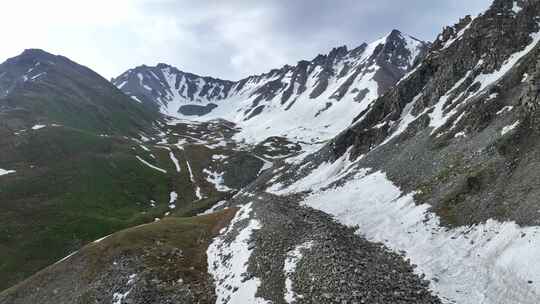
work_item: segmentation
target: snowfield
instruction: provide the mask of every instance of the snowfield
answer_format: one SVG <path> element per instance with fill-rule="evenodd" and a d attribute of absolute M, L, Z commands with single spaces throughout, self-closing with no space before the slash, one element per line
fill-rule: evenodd
<path fill-rule="evenodd" d="M 372 58 L 381 51 L 381 46 L 403 41 L 404 62 L 395 65 L 400 71 L 407 72 L 421 53 L 425 43 L 405 34 L 391 32 L 377 40 L 358 49 L 356 53 L 351 50 L 345 50 L 346 54 L 332 55 L 337 58 L 331 63 L 331 75 L 322 77 L 329 71 L 314 59 L 314 68 L 307 70 L 304 80 L 300 81 L 294 69 L 284 69 L 253 77 L 237 82 L 230 82 L 231 90 L 224 90 L 224 80 L 211 80 L 182 72 L 171 66 L 151 67 L 136 72 L 129 70 L 114 81 L 118 88 L 123 89 L 130 78 L 134 80 L 133 86 L 138 86 L 138 96 L 147 96 L 153 85 L 159 90 L 163 90 L 163 94 L 153 100 L 164 114 L 181 119 L 208 121 L 215 119 L 224 119 L 235 123 L 241 128 L 239 133 L 234 135 L 234 139 L 239 142 L 243 140 L 247 143 L 258 143 L 271 136 L 282 136 L 294 141 L 310 143 L 328 140 L 347 127 L 358 114 L 368 109 L 384 88 L 377 78 L 378 73 L 384 73 L 384 68 Z M 178 109 L 187 105 L 202 107 L 213 106 L 210 112 L 200 115 L 185 115 Z M 266 91 L 271 83 L 279 84 L 279 90 L 270 97 L 261 99 L 261 90 Z M 186 95 L 186 89 L 189 85 L 194 92 Z M 323 89 L 321 81 L 327 82 Z"/>
<path fill-rule="evenodd" d="M 358 227 L 358 233 L 364 236 L 370 241 L 381 242 L 396 252 L 404 251 L 411 262 L 417 265 L 416 271 L 431 281 L 431 290 L 447 303 L 462 303 L 466 304 L 489 303 L 537 303 L 540 293 L 540 264 L 535 262 L 540 255 L 540 227 L 522 228 L 512 222 L 503 223 L 492 220 L 480 225 L 450 229 L 441 227 L 439 218 L 429 211 L 430 205 L 416 205 L 412 193 L 405 194 L 387 178 L 383 172 L 373 172 L 363 169 L 343 185 L 337 188 L 323 189 L 314 177 L 329 177 L 339 175 L 346 166 L 336 172 L 336 167 L 323 164 L 309 176 L 300 181 L 293 187 L 280 190 L 281 194 L 292 193 L 306 188 L 308 182 L 314 182 L 314 191 L 301 204 L 332 214 L 340 223 Z"/>

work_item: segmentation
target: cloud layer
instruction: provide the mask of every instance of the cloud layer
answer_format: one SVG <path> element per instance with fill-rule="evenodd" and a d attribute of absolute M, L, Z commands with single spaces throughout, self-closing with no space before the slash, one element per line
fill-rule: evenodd
<path fill-rule="evenodd" d="M 0 45 L 0 60 L 16 55 L 26 48 L 42 48 L 52 53 L 61 54 L 90 67 L 109 79 L 132 67 L 142 64 L 153 65 L 160 62 L 170 63 L 185 71 L 234 80 L 304 59 L 309 59 L 336 46 L 345 45 L 352 47 L 374 40 L 395 28 L 424 40 L 433 40 L 443 26 L 452 24 L 466 14 L 477 14 L 488 7 L 492 0 L 445 0 L 441 1 L 425 0 L 379 0 L 375 1 L 359 0 L 231 0 L 223 1 L 213 0 L 199 1 L 177 0 L 95 0 L 91 1 L 59 0 L 43 1 L 39 0 L 19 1 L 14 0 L 2 2 L 3 17 L 0 21 L 0 25 L 3 41 Z"/>

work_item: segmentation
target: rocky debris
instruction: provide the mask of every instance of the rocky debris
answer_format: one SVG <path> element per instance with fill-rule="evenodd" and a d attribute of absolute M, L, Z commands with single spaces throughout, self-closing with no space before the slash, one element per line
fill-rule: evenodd
<path fill-rule="evenodd" d="M 281 197 L 263 193 L 252 195 L 243 193 L 230 202 L 233 204 L 250 202 L 254 211 L 254 217 L 261 222 L 261 228 L 254 232 L 251 257 L 246 278 L 255 277 L 262 281 L 257 291 L 257 296 L 273 303 L 287 303 L 286 299 L 294 298 L 296 303 L 440 303 L 440 300 L 429 292 L 429 282 L 417 276 L 414 272 L 414 265 L 410 265 L 403 257 L 388 250 L 381 244 L 369 242 L 355 233 L 355 229 L 347 228 L 337 223 L 325 213 L 297 205 L 299 196 Z M 299 246 L 307 243 L 311 244 L 302 250 L 303 255 L 297 262 L 295 273 L 289 274 L 283 269 L 289 253 Z M 294 295 L 288 295 L 286 279 L 292 280 L 292 290 Z"/>
<path fill-rule="evenodd" d="M 176 270 L 177 274 L 173 275 L 175 266 L 180 263 L 183 258 L 181 249 L 176 248 L 171 250 L 163 250 L 157 255 L 153 252 L 148 251 L 141 256 L 124 256 L 117 258 L 101 276 L 91 284 L 87 291 L 81 297 L 82 301 L 94 301 L 98 303 L 113 302 L 121 297 L 121 303 L 131 304 L 144 303 L 215 303 L 215 297 L 211 278 L 208 276 L 206 281 L 198 281 L 187 275 Z M 160 266 L 155 269 L 144 267 L 144 260 L 149 258 L 154 259 L 154 263 Z M 196 270 L 191 270 L 195 276 L 200 274 L 195 274 Z"/>

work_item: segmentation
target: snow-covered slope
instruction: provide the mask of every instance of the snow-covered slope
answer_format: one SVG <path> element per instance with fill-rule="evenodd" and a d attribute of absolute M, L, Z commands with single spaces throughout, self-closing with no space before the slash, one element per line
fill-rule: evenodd
<path fill-rule="evenodd" d="M 339 222 L 358 229 L 357 233 L 405 254 L 417 267 L 415 271 L 431 281 L 431 289 L 446 303 L 540 303 L 539 269 L 534 261 L 540 250 L 540 207 L 538 203 L 540 174 L 539 98 L 540 56 L 540 1 L 495 0 L 489 9 L 475 18 L 467 17 L 454 26 L 444 29 L 422 62 L 393 88 L 373 102 L 365 114 L 356 116 L 354 125 L 342 132 L 321 150 L 307 157 L 296 166 L 280 169 L 267 185 L 270 193 L 286 196 L 306 191 L 311 192 L 299 200 L 301 204 L 331 214 Z"/>
<path fill-rule="evenodd" d="M 329 139 L 348 126 L 354 117 L 367 109 L 372 102 L 414 67 L 415 62 L 425 54 L 428 44 L 395 30 L 382 38 L 370 44 L 364 44 L 350 51 L 345 47 L 334 48 L 328 55 L 320 55 L 310 61 L 300 61 L 294 66 L 287 65 L 258 76 L 251 76 L 236 82 L 197 76 L 163 64 L 154 67 L 142 66 L 130 70 L 112 80 L 114 84 L 137 101 L 157 105 L 162 112 L 171 116 L 196 120 L 225 119 L 236 123 L 243 129 L 238 137 L 251 142 L 258 142 L 270 136 L 284 136 L 294 140 L 315 141 Z"/>

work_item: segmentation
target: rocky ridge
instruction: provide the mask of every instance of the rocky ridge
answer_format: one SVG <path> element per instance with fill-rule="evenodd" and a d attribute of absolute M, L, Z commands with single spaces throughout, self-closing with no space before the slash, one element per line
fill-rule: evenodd
<path fill-rule="evenodd" d="M 243 139 L 254 141 L 260 141 L 270 136 L 284 136 L 304 140 L 314 140 L 328 139 L 350 124 L 353 117 L 367 108 L 371 102 L 395 83 L 423 58 L 429 44 L 395 30 L 384 37 L 370 44 L 364 44 L 351 50 L 344 46 L 335 48 L 327 55 L 320 55 L 310 61 L 300 61 L 294 66 L 287 65 L 264 74 L 249 77 L 235 82 L 193 75 L 164 64 L 160 64 L 154 67 L 142 66 L 132 69 L 113 79 L 113 83 L 137 101 L 158 107 L 162 113 L 173 116 L 199 120 L 207 120 L 215 118 L 227 119 L 240 125 L 246 130 Z M 268 121 L 279 122 L 269 125 Z"/>

